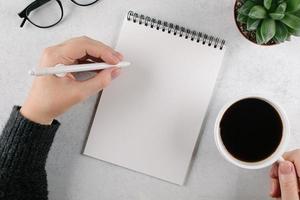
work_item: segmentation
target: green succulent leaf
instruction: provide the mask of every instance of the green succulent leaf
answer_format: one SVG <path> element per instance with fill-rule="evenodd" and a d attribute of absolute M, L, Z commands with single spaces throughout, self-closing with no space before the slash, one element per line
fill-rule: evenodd
<path fill-rule="evenodd" d="M 269 15 L 272 19 L 276 20 L 280 20 L 284 18 L 285 15 L 281 13 L 270 13 Z"/>
<path fill-rule="evenodd" d="M 287 28 L 290 34 L 296 36 L 300 36 L 300 30 L 295 30 L 288 27 Z"/>
<path fill-rule="evenodd" d="M 260 19 L 256 19 L 248 18 L 247 23 L 247 30 L 250 31 L 256 30 L 259 25 L 261 21 Z"/>
<path fill-rule="evenodd" d="M 260 30 L 261 36 L 264 42 L 265 43 L 269 42 L 274 36 L 276 32 L 276 24 L 274 20 L 267 18 L 268 19 L 264 19 L 262 22 Z"/>
<path fill-rule="evenodd" d="M 300 18 L 294 15 L 290 14 L 287 13 L 283 19 L 281 19 L 281 22 L 288 26 L 289 27 L 295 30 L 300 30 Z"/>
<path fill-rule="evenodd" d="M 287 7 L 287 3 L 285 2 L 281 3 L 280 3 L 278 7 L 277 7 L 275 12 L 278 13 L 284 13 L 285 12 Z"/>
<path fill-rule="evenodd" d="M 284 14 L 287 7 L 287 5 L 284 1 L 284 3 L 282 3 L 276 8 L 275 12 L 270 13 L 269 15 L 272 19 L 277 20 L 282 20 L 280 19 L 284 18 L 285 14 Z"/>
<path fill-rule="evenodd" d="M 257 29 L 256 34 L 256 40 L 257 44 L 264 44 L 263 38 L 262 37 L 260 31 L 261 26 Z"/>
<path fill-rule="evenodd" d="M 289 36 L 289 32 L 286 26 L 280 22 L 277 22 L 276 25 L 276 32 L 274 38 L 276 41 L 280 43 L 286 41 Z"/>
<path fill-rule="evenodd" d="M 246 24 L 247 22 L 248 16 L 244 15 L 240 13 L 238 13 L 237 17 L 237 21 L 243 24 Z"/>
<path fill-rule="evenodd" d="M 270 9 L 272 4 L 272 0 L 264 0 L 263 4 L 264 2 L 264 6 L 268 11 Z"/>
<path fill-rule="evenodd" d="M 287 10 L 288 12 L 292 12 L 295 11 L 300 10 L 300 0 L 287 0 Z"/>
<path fill-rule="evenodd" d="M 280 4 L 286 1 L 284 0 L 278 0 L 278 2 L 276 3 Z"/>
<path fill-rule="evenodd" d="M 267 17 L 267 12 L 263 6 L 257 5 L 253 7 L 250 11 L 248 15 L 250 18 L 255 19 L 263 19 Z"/>
<path fill-rule="evenodd" d="M 247 1 L 238 9 L 238 13 L 245 15 L 248 15 L 252 7 L 255 6 L 255 2 L 251 1 Z"/>

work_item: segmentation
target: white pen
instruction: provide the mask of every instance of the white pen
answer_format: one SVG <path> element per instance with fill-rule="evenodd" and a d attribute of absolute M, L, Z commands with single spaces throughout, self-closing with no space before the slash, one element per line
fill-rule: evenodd
<path fill-rule="evenodd" d="M 54 75 L 61 77 L 65 76 L 67 73 L 78 72 L 91 71 L 104 69 L 112 67 L 117 67 L 121 68 L 126 67 L 130 65 L 130 62 L 122 61 L 117 64 L 113 65 L 105 63 L 93 63 L 85 64 L 67 65 L 59 64 L 54 67 L 40 67 L 29 71 L 29 74 L 35 76 Z"/>

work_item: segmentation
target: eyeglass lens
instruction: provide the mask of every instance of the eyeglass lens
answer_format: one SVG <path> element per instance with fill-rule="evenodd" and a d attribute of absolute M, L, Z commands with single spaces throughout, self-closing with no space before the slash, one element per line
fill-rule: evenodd
<path fill-rule="evenodd" d="M 30 12 L 31 13 L 26 12 L 27 18 L 34 24 L 41 27 L 46 27 L 51 26 L 59 22 L 62 16 L 62 11 L 57 1 L 53 0 L 50 1 L 35 9 Z"/>
<path fill-rule="evenodd" d="M 72 2 L 80 6 L 86 6 L 91 5 L 98 1 L 99 0 L 71 0 Z"/>

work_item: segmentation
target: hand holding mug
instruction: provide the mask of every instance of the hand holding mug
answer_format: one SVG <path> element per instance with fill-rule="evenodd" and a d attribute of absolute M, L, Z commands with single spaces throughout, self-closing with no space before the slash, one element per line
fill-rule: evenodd
<path fill-rule="evenodd" d="M 270 185 L 270 196 L 276 198 L 282 197 L 280 198 L 283 200 L 299 200 L 299 186 L 300 176 L 299 178 L 300 170 L 300 149 L 296 149 L 298 150 L 291 151 L 284 154 L 283 157 L 286 160 L 281 162 L 273 164 L 273 165 L 270 171 L 270 180 L 271 178 Z"/>

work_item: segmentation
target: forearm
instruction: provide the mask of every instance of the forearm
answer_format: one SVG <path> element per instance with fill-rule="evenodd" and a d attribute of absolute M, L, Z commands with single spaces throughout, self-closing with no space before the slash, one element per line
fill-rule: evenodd
<path fill-rule="evenodd" d="M 9 119 L 4 128 L 0 138 L 0 198 L 5 195 L 4 199 L 47 199 L 47 185 L 45 167 L 46 159 L 56 132 L 59 126 L 59 122 L 55 121 L 50 125 L 41 125 L 30 121 L 21 115 L 19 111 L 20 107 L 14 107 Z"/>

